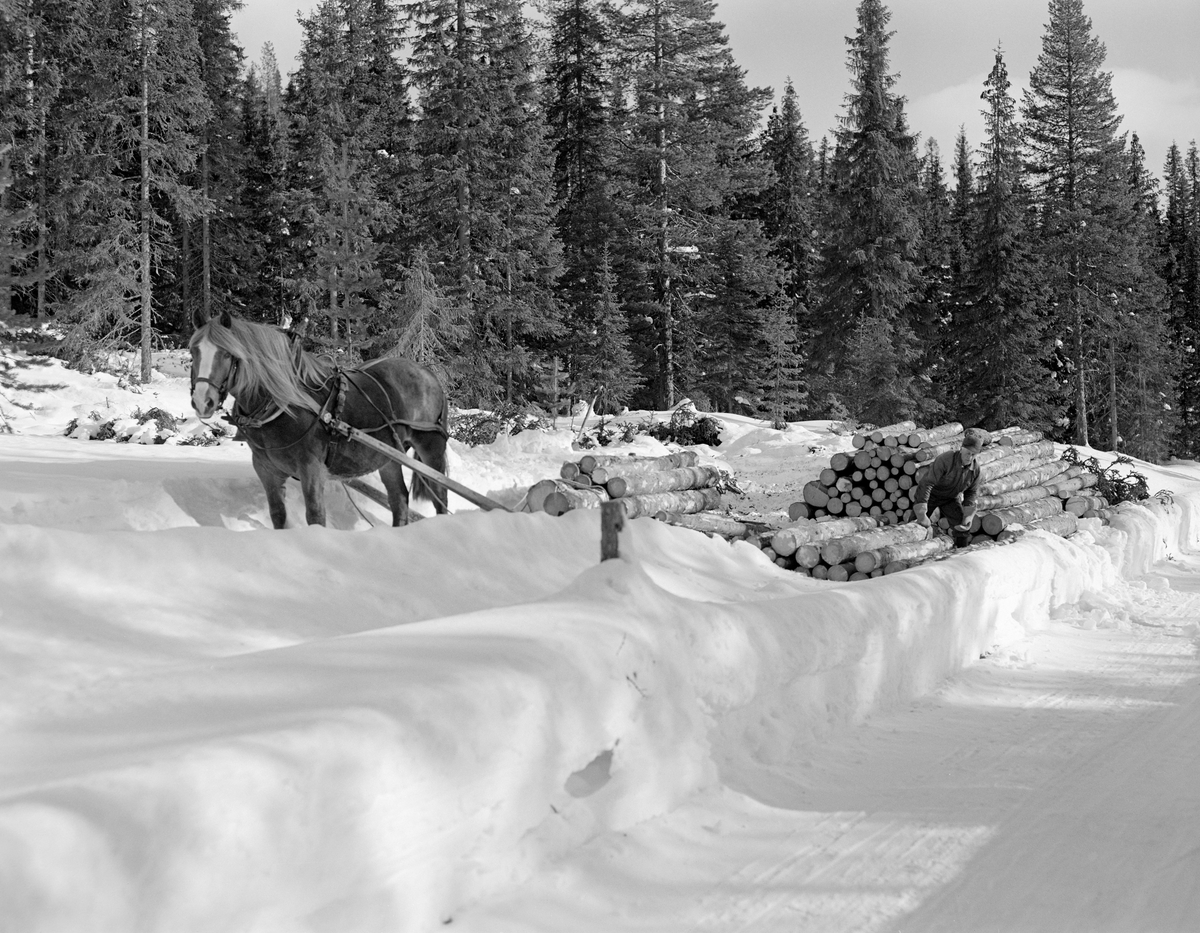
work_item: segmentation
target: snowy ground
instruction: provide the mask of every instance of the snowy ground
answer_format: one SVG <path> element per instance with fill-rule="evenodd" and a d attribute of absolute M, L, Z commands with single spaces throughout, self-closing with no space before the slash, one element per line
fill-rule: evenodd
<path fill-rule="evenodd" d="M 639 518 L 622 533 L 622 559 L 600 564 L 597 516 L 483 513 L 452 497 L 454 514 L 391 530 L 381 509 L 339 486 L 331 489 L 331 527 L 269 531 L 265 501 L 242 444 L 199 448 L 63 438 L 68 422 L 155 408 L 188 412 L 184 360 L 168 355 L 146 388 L 1 351 L 0 448 L 0 931 L 428 931 L 545 931 L 1192 930 L 1200 928 L 1200 663 L 1200 465 L 1141 466 L 1165 496 L 1065 540 L 1040 535 L 858 584 L 818 582 L 775 568 L 756 550 Z M 745 494 L 729 504 L 777 521 L 808 479 L 850 440 L 815 422 L 776 431 L 748 419 L 723 415 L 723 443 L 700 454 L 734 473 Z M 509 503 L 573 455 L 569 425 L 476 448 L 452 444 L 451 473 L 458 481 Z"/>

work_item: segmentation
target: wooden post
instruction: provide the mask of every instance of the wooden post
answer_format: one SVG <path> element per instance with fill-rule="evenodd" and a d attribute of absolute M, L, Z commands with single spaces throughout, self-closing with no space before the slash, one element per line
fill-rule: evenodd
<path fill-rule="evenodd" d="M 601 561 L 619 557 L 619 532 L 623 529 L 625 520 L 624 508 L 619 501 L 603 502 L 600 508 L 601 514 Z"/>

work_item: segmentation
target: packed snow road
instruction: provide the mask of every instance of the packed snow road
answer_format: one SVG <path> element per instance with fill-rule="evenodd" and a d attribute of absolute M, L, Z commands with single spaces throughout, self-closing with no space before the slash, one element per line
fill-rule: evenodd
<path fill-rule="evenodd" d="M 1149 578 L 1156 610 L 1131 625 L 1090 628 L 1113 621 L 1102 607 L 1069 615 L 1045 631 L 983 659 L 930 696 L 823 743 L 803 760 L 726 775 L 727 792 L 616 839 L 605 839 L 577 853 L 551 875 L 456 923 L 469 931 L 577 930 L 857 933 L 864 931 L 1022 933 L 1188 931 L 1200 928 L 1200 674 L 1195 642 L 1200 606 L 1200 563 L 1171 562 Z M 1159 589 L 1169 579 L 1173 595 Z"/>

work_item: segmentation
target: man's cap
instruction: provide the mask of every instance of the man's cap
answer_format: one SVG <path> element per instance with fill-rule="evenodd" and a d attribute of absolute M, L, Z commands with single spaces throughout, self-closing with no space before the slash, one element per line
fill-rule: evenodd
<path fill-rule="evenodd" d="M 980 450 L 989 444 L 991 440 L 990 434 L 986 430 L 979 428 L 970 428 L 965 431 L 962 443 L 962 447 L 967 449 Z"/>

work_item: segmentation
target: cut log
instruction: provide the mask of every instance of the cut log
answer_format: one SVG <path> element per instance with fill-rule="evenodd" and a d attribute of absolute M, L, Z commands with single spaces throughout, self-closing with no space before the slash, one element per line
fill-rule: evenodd
<path fill-rule="evenodd" d="M 526 495 L 526 509 L 531 512 L 539 512 L 544 511 L 545 498 L 557 490 L 561 482 L 553 479 L 544 479 L 532 485 Z"/>
<path fill-rule="evenodd" d="M 814 507 L 807 502 L 799 501 L 790 504 L 788 508 L 788 514 L 791 521 L 805 520 L 814 518 Z"/>
<path fill-rule="evenodd" d="M 926 444 L 940 444 L 952 437 L 962 435 L 964 429 L 961 423 L 955 422 L 949 422 L 935 427 L 910 433 L 908 441 L 908 447 L 919 447 Z"/>
<path fill-rule="evenodd" d="M 868 440 L 877 445 L 885 444 L 886 438 L 898 435 L 907 435 L 918 429 L 914 421 L 903 421 L 881 427 L 871 431 L 860 432 L 853 437 L 856 442 L 860 439 L 864 442 Z M 863 447 L 864 443 L 853 443 L 856 448 Z"/>
<path fill-rule="evenodd" d="M 614 501 L 622 503 L 626 518 L 630 519 L 655 514 L 660 511 L 675 512 L 689 514 L 719 509 L 721 505 L 721 494 L 715 487 L 701 488 L 627 496 Z"/>
<path fill-rule="evenodd" d="M 886 568 L 889 564 L 903 561 L 907 567 L 914 561 L 923 560 L 941 553 L 945 553 L 954 549 L 953 540 L 948 537 L 940 536 L 918 541 L 899 543 L 861 552 L 855 558 L 855 566 L 860 572 L 869 573 L 878 568 Z"/>
<path fill-rule="evenodd" d="M 884 568 L 885 575 L 889 575 L 906 569 L 910 566 L 908 562 L 904 561 L 891 561 Z"/>
<path fill-rule="evenodd" d="M 543 511 L 551 515 L 559 516 L 569 511 L 579 509 L 595 509 L 611 499 L 602 487 L 575 488 L 561 481 L 557 483 L 557 488 L 546 497 L 543 504 Z"/>
<path fill-rule="evenodd" d="M 590 473 L 592 482 L 598 485 L 606 485 L 611 479 L 654 474 L 660 472 L 697 467 L 698 455 L 693 451 L 682 451 L 678 453 L 658 458 L 634 458 L 597 465 Z"/>
<path fill-rule="evenodd" d="M 821 564 L 818 564 L 811 569 L 811 575 L 813 579 L 824 580 L 828 580 L 828 568 Z"/>
<path fill-rule="evenodd" d="M 1000 435 L 998 438 L 994 438 L 995 442 L 1001 445 L 1011 447 L 1034 443 L 1042 440 L 1044 436 L 1041 431 L 1025 430 L 1019 430 Z"/>
<path fill-rule="evenodd" d="M 929 528 L 913 523 L 878 528 L 830 540 L 822 545 L 822 559 L 830 566 L 854 559 L 861 552 L 880 548 L 889 545 L 924 540 L 931 535 Z"/>
<path fill-rule="evenodd" d="M 1036 486 L 1014 490 L 997 495 L 987 496 L 978 496 L 976 500 L 977 508 L 984 511 L 990 511 L 1009 508 L 1037 500 L 1052 495 L 1050 488 L 1045 486 Z"/>
<path fill-rule="evenodd" d="M 1048 488 L 1052 494 L 1064 499 L 1080 492 L 1081 490 L 1095 486 L 1098 481 L 1098 476 L 1092 473 L 1084 472 L 1074 478 L 1059 482 L 1047 484 Z"/>
<path fill-rule="evenodd" d="M 830 500 L 830 493 L 828 488 L 816 481 L 811 481 L 806 483 L 803 489 L 803 497 L 805 502 L 813 507 L 822 508 L 826 508 Z"/>
<path fill-rule="evenodd" d="M 779 530 L 772 538 L 771 545 L 778 553 L 790 555 L 796 551 L 799 546 L 810 544 L 819 545 L 831 539 L 879 527 L 875 519 L 864 516 L 855 518 L 844 518 L 822 522 L 813 522 L 795 525 Z"/>
<path fill-rule="evenodd" d="M 833 565 L 829 567 L 828 576 L 829 580 L 835 582 L 845 582 L 849 580 L 851 574 L 857 572 L 853 562 Z"/>
<path fill-rule="evenodd" d="M 798 566 L 812 569 L 821 563 L 821 559 L 820 546 L 815 544 L 805 544 L 796 548 L 795 552 L 792 556 Z"/>
<path fill-rule="evenodd" d="M 661 510 L 654 514 L 655 519 L 670 524 L 720 536 L 731 539 L 744 539 L 751 533 L 751 526 L 719 514 L 713 514 L 705 512 L 695 513 L 684 513 Z"/>
<path fill-rule="evenodd" d="M 975 458 L 980 464 L 981 482 L 987 482 L 1038 465 L 1055 460 L 1054 448 L 1052 442 L 1046 441 L 1020 447 L 996 447 L 985 449 Z"/>
<path fill-rule="evenodd" d="M 1107 500 L 1097 495 L 1076 495 L 1067 499 L 1063 505 L 1064 509 L 1079 517 L 1086 517 L 1088 512 L 1096 512 L 1108 506 Z"/>
<path fill-rule="evenodd" d="M 839 452 L 832 456 L 830 462 L 830 468 L 840 474 L 846 472 L 850 467 L 852 463 L 852 455 L 844 452 Z"/>
<path fill-rule="evenodd" d="M 615 499 L 627 496 L 690 489 L 700 489 L 716 485 L 721 480 L 721 474 L 718 468 L 711 466 L 694 466 L 636 474 L 612 476 L 607 480 L 605 487 L 610 497 Z M 596 477 L 597 470 L 591 476 Z"/>
<path fill-rule="evenodd" d="M 997 495 L 1017 489 L 1046 484 L 1061 476 L 1068 465 L 1062 460 L 1054 460 L 980 483 L 979 493 L 983 495 Z"/>
<path fill-rule="evenodd" d="M 569 482 L 573 482 L 577 480 L 581 473 L 578 463 L 573 461 L 565 461 L 560 468 L 560 477 Z"/>
<path fill-rule="evenodd" d="M 818 477 L 818 481 L 823 485 L 828 486 L 833 486 L 838 482 L 839 476 L 838 472 L 830 467 L 822 469 Z"/>
<path fill-rule="evenodd" d="M 1078 529 L 1077 517 L 1069 512 L 1063 512 L 1057 515 L 1029 523 L 1025 528 L 1031 530 L 1040 530 L 1064 537 L 1075 534 Z"/>
<path fill-rule="evenodd" d="M 948 451 L 958 450 L 961 446 L 963 435 L 957 435 L 939 441 L 935 444 L 922 445 L 916 453 L 915 458 L 918 462 L 925 463 Z"/>
<path fill-rule="evenodd" d="M 1056 497 L 1046 497 L 1023 505 L 1018 505 L 1011 508 L 986 512 L 980 515 L 982 531 L 993 537 L 997 536 L 1011 524 L 1023 525 L 1028 522 L 1054 516 L 1062 511 L 1061 500 Z"/>
<path fill-rule="evenodd" d="M 637 471 L 644 470 L 671 469 L 698 465 L 698 453 L 690 450 L 682 450 L 671 454 L 657 457 L 643 457 L 631 455 L 612 455 L 590 454 L 581 457 L 578 463 L 581 472 L 592 475 L 597 467 L 607 468 L 619 464 L 623 467 Z M 625 469 L 620 475 L 626 475 Z"/>

